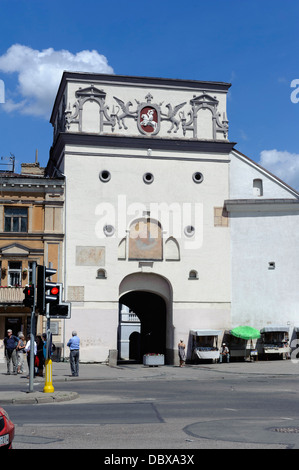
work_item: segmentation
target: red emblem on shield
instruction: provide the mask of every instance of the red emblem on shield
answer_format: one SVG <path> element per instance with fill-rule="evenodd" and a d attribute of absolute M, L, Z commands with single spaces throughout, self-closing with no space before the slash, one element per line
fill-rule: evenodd
<path fill-rule="evenodd" d="M 145 106 L 140 110 L 139 117 L 139 124 L 142 131 L 149 134 L 156 133 L 158 129 L 158 114 L 156 108 L 151 106 Z"/>

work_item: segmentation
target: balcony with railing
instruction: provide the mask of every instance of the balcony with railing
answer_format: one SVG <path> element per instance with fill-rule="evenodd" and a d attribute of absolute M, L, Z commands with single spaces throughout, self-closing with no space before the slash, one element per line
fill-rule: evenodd
<path fill-rule="evenodd" d="M 23 303 L 24 295 L 23 290 L 25 289 L 22 287 L 0 287 L 0 304 L 21 304 Z"/>
<path fill-rule="evenodd" d="M 137 323 L 141 321 L 140 320 L 138 316 L 135 313 L 127 312 L 126 313 L 122 313 L 121 318 L 121 322 L 133 322 Z"/>

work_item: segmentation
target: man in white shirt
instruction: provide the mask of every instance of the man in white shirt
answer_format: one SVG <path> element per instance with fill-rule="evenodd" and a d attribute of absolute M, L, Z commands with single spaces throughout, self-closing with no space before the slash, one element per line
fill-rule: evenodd
<path fill-rule="evenodd" d="M 227 363 L 229 363 L 230 356 L 229 354 L 229 350 L 225 343 L 223 343 L 221 348 L 220 349 L 220 353 L 219 362 L 222 363 L 224 357 L 225 358 L 226 358 Z"/>
<path fill-rule="evenodd" d="M 27 341 L 25 348 L 25 352 L 27 353 L 27 358 L 28 370 L 30 370 L 30 359 L 31 341 Z M 37 345 L 35 341 L 34 342 L 34 362 L 35 364 L 35 359 L 37 352 Z M 35 372 L 34 375 L 35 377 Z"/>

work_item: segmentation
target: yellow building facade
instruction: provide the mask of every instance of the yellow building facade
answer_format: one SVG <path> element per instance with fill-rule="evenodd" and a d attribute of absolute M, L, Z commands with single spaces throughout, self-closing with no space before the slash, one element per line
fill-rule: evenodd
<path fill-rule="evenodd" d="M 0 361 L 4 359 L 3 340 L 9 327 L 16 336 L 21 330 L 27 339 L 30 333 L 31 309 L 23 305 L 24 293 L 25 286 L 32 284 L 32 263 L 44 264 L 48 267 L 51 262 L 53 267 L 58 270 L 52 281 L 62 282 L 63 250 L 63 244 L 64 178 L 45 178 L 44 169 L 39 167 L 38 163 L 32 164 L 22 164 L 21 173 L 5 172 L 0 172 L 0 264 L 1 270 L 0 283 Z M 63 326 L 59 320 L 52 323 L 53 340 L 58 347 L 62 343 Z M 45 329 L 45 320 L 43 316 L 36 316 L 36 334 L 41 334 Z"/>

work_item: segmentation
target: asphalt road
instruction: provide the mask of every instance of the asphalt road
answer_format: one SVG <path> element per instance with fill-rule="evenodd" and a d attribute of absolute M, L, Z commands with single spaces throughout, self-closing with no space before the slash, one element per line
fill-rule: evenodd
<path fill-rule="evenodd" d="M 57 386 L 61 391 L 70 389 L 80 394 L 80 398 L 70 402 L 30 406 L 18 405 L 10 405 L 4 406 L 16 426 L 15 449 L 104 449 L 125 449 L 135 451 L 139 449 L 172 449 L 179 449 L 183 452 L 199 449 L 299 449 L 299 430 L 298 383 L 297 376 L 278 376 L 214 375 L 205 377 L 203 373 L 199 380 L 133 380 L 80 381 L 69 383 L 60 382 Z"/>

